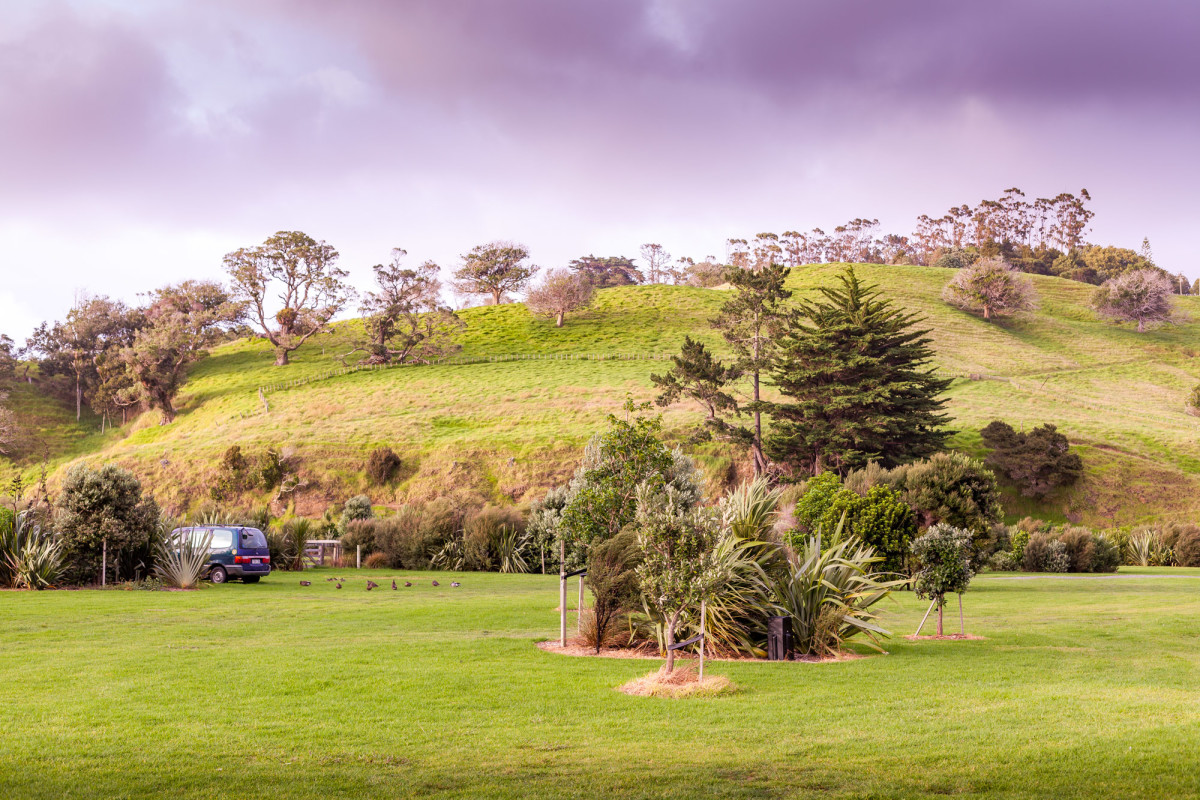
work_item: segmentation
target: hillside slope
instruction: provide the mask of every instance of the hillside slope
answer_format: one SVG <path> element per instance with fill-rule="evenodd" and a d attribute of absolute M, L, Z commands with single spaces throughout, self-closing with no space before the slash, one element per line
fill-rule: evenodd
<path fill-rule="evenodd" d="M 347 321 L 300 350 L 288 367 L 274 368 L 269 347 L 259 339 L 224 345 L 196 367 L 182 395 L 176 423 L 159 427 L 153 414 L 102 437 L 83 426 L 55 429 L 54 454 L 59 464 L 75 457 L 118 460 L 136 470 L 168 507 L 178 511 L 204 503 L 222 453 L 233 443 L 252 455 L 276 446 L 296 464 L 306 485 L 289 498 L 308 514 L 366 488 L 362 472 L 367 453 L 378 444 L 391 445 L 405 460 L 397 486 L 370 490 L 376 503 L 451 493 L 503 503 L 527 501 L 569 475 L 583 443 L 626 398 L 651 399 L 650 373 L 666 369 L 665 362 L 567 359 L 595 354 L 669 354 L 690 334 L 722 349 L 707 323 L 725 296 L 718 290 L 655 286 L 614 288 L 599 292 L 597 306 L 558 329 L 516 305 L 468 309 L 462 355 L 556 354 L 564 359 L 412 367 L 352 373 L 269 392 L 267 413 L 256 391 L 262 385 L 304 380 L 338 367 L 360 323 Z M 1042 307 L 1028 319 L 994 325 L 948 307 L 939 298 L 950 272 L 936 268 L 859 265 L 860 276 L 880 285 L 897 304 L 926 316 L 942 371 L 957 378 L 949 394 L 958 448 L 979 452 L 978 429 L 997 417 L 1020 427 L 1055 422 L 1079 448 L 1089 472 L 1081 485 L 1038 506 L 1013 496 L 1007 506 L 1011 517 L 1032 513 L 1105 525 L 1160 517 L 1185 518 L 1200 508 L 1200 421 L 1183 413 L 1183 399 L 1200 377 L 1200 325 L 1181 325 L 1144 333 L 1098 321 L 1087 307 L 1091 286 L 1034 275 Z M 788 284 L 801 296 L 830 281 L 840 267 L 817 265 L 794 270 Z M 728 449 L 709 444 L 698 452 L 716 484 L 738 474 Z M 668 430 L 679 431 L 698 418 L 698 409 L 677 406 L 664 414 Z M 1193 298 L 1176 298 L 1183 313 L 1200 307 Z M 246 503 L 266 497 L 247 495 L 236 500 Z"/>

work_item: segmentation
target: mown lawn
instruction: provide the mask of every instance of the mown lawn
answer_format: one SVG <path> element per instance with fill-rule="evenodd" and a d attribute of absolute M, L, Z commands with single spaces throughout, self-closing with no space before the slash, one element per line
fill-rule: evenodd
<path fill-rule="evenodd" d="M 961 793 L 1003 797 L 1195 797 L 1200 789 L 1200 570 L 1122 570 L 1122 577 L 1093 579 L 979 577 L 966 598 L 968 629 L 986 641 L 910 643 L 897 636 L 888 643 L 889 655 L 833 664 L 722 663 L 714 667 L 744 688 L 738 695 L 703 700 L 671 701 L 624 696 L 613 687 L 656 666 L 655 662 L 572 658 L 542 653 L 533 642 L 557 632 L 554 577 L 434 573 L 410 576 L 418 585 L 392 593 L 387 572 L 349 572 L 345 589 L 333 590 L 328 571 L 310 571 L 311 587 L 301 588 L 296 574 L 275 574 L 258 586 L 208 587 L 197 593 L 103 591 L 0 593 L 0 797 L 423 797 L 915 797 Z M 913 631 L 924 605 L 904 594 L 885 608 L 887 623 L 900 634 Z M 362 588 L 367 574 L 385 586 L 369 593 Z"/>

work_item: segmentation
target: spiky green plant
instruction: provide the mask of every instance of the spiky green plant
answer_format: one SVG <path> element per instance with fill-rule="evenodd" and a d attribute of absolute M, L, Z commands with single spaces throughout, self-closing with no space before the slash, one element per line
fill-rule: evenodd
<path fill-rule="evenodd" d="M 431 559 L 432 566 L 436 569 L 459 571 L 465 567 L 465 555 L 463 538 L 459 535 L 450 538 L 436 554 Z"/>
<path fill-rule="evenodd" d="M 1174 564 L 1174 550 L 1164 542 L 1160 532 L 1154 529 L 1147 529 L 1133 533 L 1129 540 L 1129 550 L 1132 561 L 1139 566 L 1170 566 Z"/>
<path fill-rule="evenodd" d="M 721 507 L 724 527 L 737 539 L 751 541 L 766 541 L 772 536 L 774 526 L 777 519 L 780 494 L 779 490 L 771 488 L 766 480 L 759 478 L 751 482 L 745 482 L 728 494 L 721 502 Z"/>
<path fill-rule="evenodd" d="M 4 520 L 0 529 L 0 579 L 4 580 L 4 585 L 39 590 L 53 587 L 64 571 L 64 549 L 61 541 L 48 530 L 44 530 L 31 512 L 26 511 Z"/>
<path fill-rule="evenodd" d="M 530 570 L 525 556 L 525 552 L 529 546 L 531 539 L 528 533 L 522 532 L 511 526 L 503 526 L 497 539 L 497 554 L 501 573 L 526 573 Z"/>
<path fill-rule="evenodd" d="M 169 539 L 158 544 L 155 551 L 155 574 L 167 585 L 181 589 L 193 589 L 198 588 L 206 570 L 210 551 L 212 532 L 208 531 L 197 537 L 186 531 L 174 540 Z"/>
<path fill-rule="evenodd" d="M 874 555 L 874 549 L 853 537 L 841 540 L 841 523 L 833 534 L 835 544 L 824 546 L 820 531 L 804 540 L 801 547 L 789 556 L 786 572 L 780 577 L 767 576 L 765 588 L 776 611 L 791 618 L 796 651 L 802 655 L 823 656 L 836 654 L 852 636 L 864 635 L 870 648 L 880 651 L 879 638 L 891 635 L 876 623 L 877 617 L 869 609 L 904 583 L 905 579 L 887 580 L 885 573 L 878 573 L 873 568 L 884 559 Z"/>
<path fill-rule="evenodd" d="M 288 522 L 284 527 L 289 543 L 290 552 L 294 554 L 291 561 L 291 569 L 298 571 L 304 569 L 304 556 L 311 534 L 312 526 L 311 521 L 303 517 L 299 517 Z"/>

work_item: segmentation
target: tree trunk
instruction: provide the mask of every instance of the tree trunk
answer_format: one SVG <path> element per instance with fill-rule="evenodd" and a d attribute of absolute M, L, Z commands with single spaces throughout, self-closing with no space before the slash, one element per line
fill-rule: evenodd
<path fill-rule="evenodd" d="M 76 393 L 76 408 L 77 422 L 79 422 L 81 418 L 81 380 L 79 375 L 77 372 Z"/>
<path fill-rule="evenodd" d="M 1137 332 L 1141 333 L 1145 331 L 1145 323 L 1144 319 L 1139 318 L 1138 321 Z"/>
<path fill-rule="evenodd" d="M 492 293 L 493 299 L 496 306 L 500 305 L 501 303 L 503 292 L 499 290 L 493 290 Z"/>
<path fill-rule="evenodd" d="M 159 425 L 167 425 L 174 421 L 176 415 L 176 411 L 173 406 L 172 399 L 169 395 L 164 392 L 157 392 L 154 397 L 162 413 L 162 419 Z"/>
<path fill-rule="evenodd" d="M 561 328 L 563 325 L 564 320 L 565 312 L 559 311 L 556 318 L 556 327 Z"/>
<path fill-rule="evenodd" d="M 938 615 L 937 634 L 940 638 L 943 634 L 943 613 L 944 607 L 941 603 L 938 606 Z"/>
<path fill-rule="evenodd" d="M 760 398 L 760 375 L 757 369 L 753 372 L 753 397 L 755 405 L 753 413 L 754 419 L 754 434 L 751 446 L 753 459 L 754 476 L 761 477 L 765 470 L 766 462 L 762 447 L 762 434 L 761 411 L 758 405 Z M 758 348 L 756 342 L 756 359 Z"/>
<path fill-rule="evenodd" d="M 675 631 L 678 620 L 682 612 L 682 607 L 668 619 L 667 624 L 666 636 L 667 640 L 667 649 L 665 671 L 669 674 L 673 672 L 676 652 L 672 647 L 675 643 Z"/>
<path fill-rule="evenodd" d="M 288 350 L 281 348 L 277 348 L 276 353 L 275 366 L 284 366 L 289 364 Z"/>
<path fill-rule="evenodd" d="M 989 306 L 985 304 L 983 307 L 983 316 L 985 320 L 990 319 L 990 310 Z"/>

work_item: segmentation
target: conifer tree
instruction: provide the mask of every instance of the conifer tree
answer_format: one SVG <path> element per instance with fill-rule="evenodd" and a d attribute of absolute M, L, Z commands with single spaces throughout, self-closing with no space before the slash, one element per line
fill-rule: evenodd
<path fill-rule="evenodd" d="M 731 366 L 751 382 L 751 401 L 743 406 L 753 419 L 748 435 L 756 476 L 763 474 L 767 465 L 762 432 L 762 413 L 767 406 L 761 399 L 761 380 L 773 363 L 776 348 L 775 341 L 783 327 L 784 320 L 788 313 L 785 304 L 791 294 L 783 285 L 790 269 L 783 265 L 772 263 L 758 269 L 732 268 L 726 276 L 735 294 L 722 306 L 719 315 L 710 323 L 721 332 L 733 351 L 734 359 Z"/>
<path fill-rule="evenodd" d="M 727 390 L 730 384 L 739 378 L 740 374 L 736 367 L 727 366 L 713 356 L 703 343 L 694 340 L 689 336 L 685 340 L 679 355 L 672 356 L 673 367 L 663 375 L 651 374 L 651 381 L 662 390 L 655 402 L 662 407 L 670 406 L 682 396 L 698 401 L 707 411 L 706 424 L 736 438 L 748 441 L 749 429 L 733 426 L 721 419 L 724 415 L 738 413 L 737 401 Z"/>
<path fill-rule="evenodd" d="M 839 286 L 820 288 L 821 300 L 800 303 L 776 344 L 779 353 L 770 375 L 786 400 L 769 408 L 774 424 L 767 448 L 771 457 L 802 473 L 815 474 L 831 469 L 843 474 L 874 459 L 887 468 L 940 451 L 950 432 L 942 428 L 950 418 L 942 412 L 945 401 L 937 396 L 951 383 L 935 376 L 929 366 L 932 352 L 926 330 L 914 327 L 920 318 L 897 309 L 873 287 L 862 284 L 851 267 L 839 276 Z"/>

